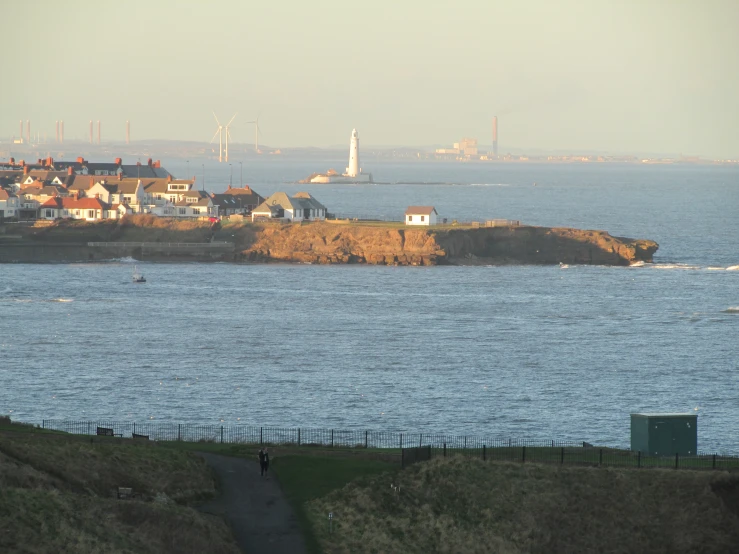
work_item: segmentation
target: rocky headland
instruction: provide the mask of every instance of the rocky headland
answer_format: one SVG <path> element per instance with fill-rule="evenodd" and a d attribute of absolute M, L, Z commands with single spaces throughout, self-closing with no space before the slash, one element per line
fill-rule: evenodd
<path fill-rule="evenodd" d="M 47 226 L 31 227 L 14 224 L 0 225 L 0 262 L 94 261 L 129 256 L 139 259 L 251 262 L 334 263 L 359 263 L 385 265 L 569 264 L 628 265 L 638 262 L 650 262 L 659 245 L 651 240 L 614 237 L 605 231 L 525 226 L 478 228 L 463 227 L 415 228 L 392 223 L 316 222 L 299 224 L 261 223 L 210 224 L 206 222 L 185 222 L 161 219 L 150 216 L 133 216 L 123 220 L 92 223 L 61 221 Z"/>

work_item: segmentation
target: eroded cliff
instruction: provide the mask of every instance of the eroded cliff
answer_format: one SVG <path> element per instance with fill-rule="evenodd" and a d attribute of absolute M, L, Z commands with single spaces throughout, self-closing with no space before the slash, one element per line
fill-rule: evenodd
<path fill-rule="evenodd" d="M 650 262 L 659 245 L 653 241 L 614 237 L 603 231 L 521 226 L 488 228 L 435 228 L 405 227 L 394 224 L 344 224 L 321 222 L 302 224 L 261 223 L 211 224 L 204 222 L 177 222 L 144 215 L 119 222 L 90 223 L 62 221 L 45 227 L 0 226 L 0 261 L 35 261 L 39 262 L 97 260 L 128 256 L 140 259 L 146 249 L 146 259 L 196 259 L 206 261 L 298 262 L 311 263 L 363 263 L 388 265 L 487 264 L 584 264 L 627 265 L 639 261 Z M 167 243 L 195 243 L 192 248 L 167 248 Z M 214 249 L 211 240 L 229 244 L 227 248 Z M 106 242 L 107 246 L 89 246 L 90 242 Z"/>
<path fill-rule="evenodd" d="M 358 263 L 410 265 L 463 264 L 504 264 L 508 263 L 545 264 L 569 263 L 580 264 L 626 265 L 639 261 L 650 262 L 659 245 L 653 241 L 614 237 L 606 232 L 565 228 L 521 227 L 442 229 L 401 228 L 375 225 L 339 225 L 327 223 L 312 223 L 303 225 L 284 225 L 266 224 L 252 231 L 247 241 L 236 239 L 240 257 L 247 260 L 323 263 Z"/>

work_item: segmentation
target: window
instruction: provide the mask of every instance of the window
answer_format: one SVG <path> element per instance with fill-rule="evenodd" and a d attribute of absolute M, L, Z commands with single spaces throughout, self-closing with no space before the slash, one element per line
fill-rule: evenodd
<path fill-rule="evenodd" d="M 410 214 L 408 217 L 408 222 L 412 222 L 412 217 Z"/>
<path fill-rule="evenodd" d="M 49 209 L 47 209 L 45 218 L 46 217 L 50 218 L 53 217 L 53 210 Z"/>
<path fill-rule="evenodd" d="M 200 209 L 198 208 L 194 208 L 192 209 L 193 213 L 194 214 L 200 214 Z"/>
<path fill-rule="evenodd" d="M 420 221 L 423 222 L 424 222 L 425 218 L 425 216 L 421 215 L 420 217 Z"/>
<path fill-rule="evenodd" d="M 95 217 L 95 211 L 93 210 L 88 210 L 88 216 L 86 216 L 90 219 L 94 219 Z"/>
<path fill-rule="evenodd" d="M 75 210 L 75 215 L 78 216 L 80 215 L 80 210 Z"/>
<path fill-rule="evenodd" d="M 186 215 L 187 209 L 185 208 L 179 208 L 179 214 L 182 215 Z"/>

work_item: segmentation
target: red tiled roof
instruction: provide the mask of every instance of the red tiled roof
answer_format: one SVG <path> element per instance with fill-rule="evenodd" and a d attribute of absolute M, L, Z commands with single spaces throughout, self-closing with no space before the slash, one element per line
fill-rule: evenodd
<path fill-rule="evenodd" d="M 429 215 L 433 212 L 435 212 L 435 208 L 432 206 L 409 206 L 405 212 L 405 215 Z"/>
<path fill-rule="evenodd" d="M 53 197 L 43 203 L 40 207 L 44 208 L 83 209 L 107 209 L 105 204 L 97 198 L 82 198 L 76 199 L 72 197 L 66 197 L 62 198 L 58 197 Z"/>

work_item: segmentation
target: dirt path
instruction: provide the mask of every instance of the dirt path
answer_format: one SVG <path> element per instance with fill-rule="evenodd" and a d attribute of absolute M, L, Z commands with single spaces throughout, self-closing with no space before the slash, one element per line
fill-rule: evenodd
<path fill-rule="evenodd" d="M 222 516 L 230 525 L 239 546 L 245 553 L 300 554 L 306 552 L 304 542 L 295 516 L 272 474 L 269 479 L 260 477 L 259 462 L 207 453 L 198 453 L 214 470 L 220 479 L 221 487 L 221 496 L 197 508 L 201 511 Z"/>

